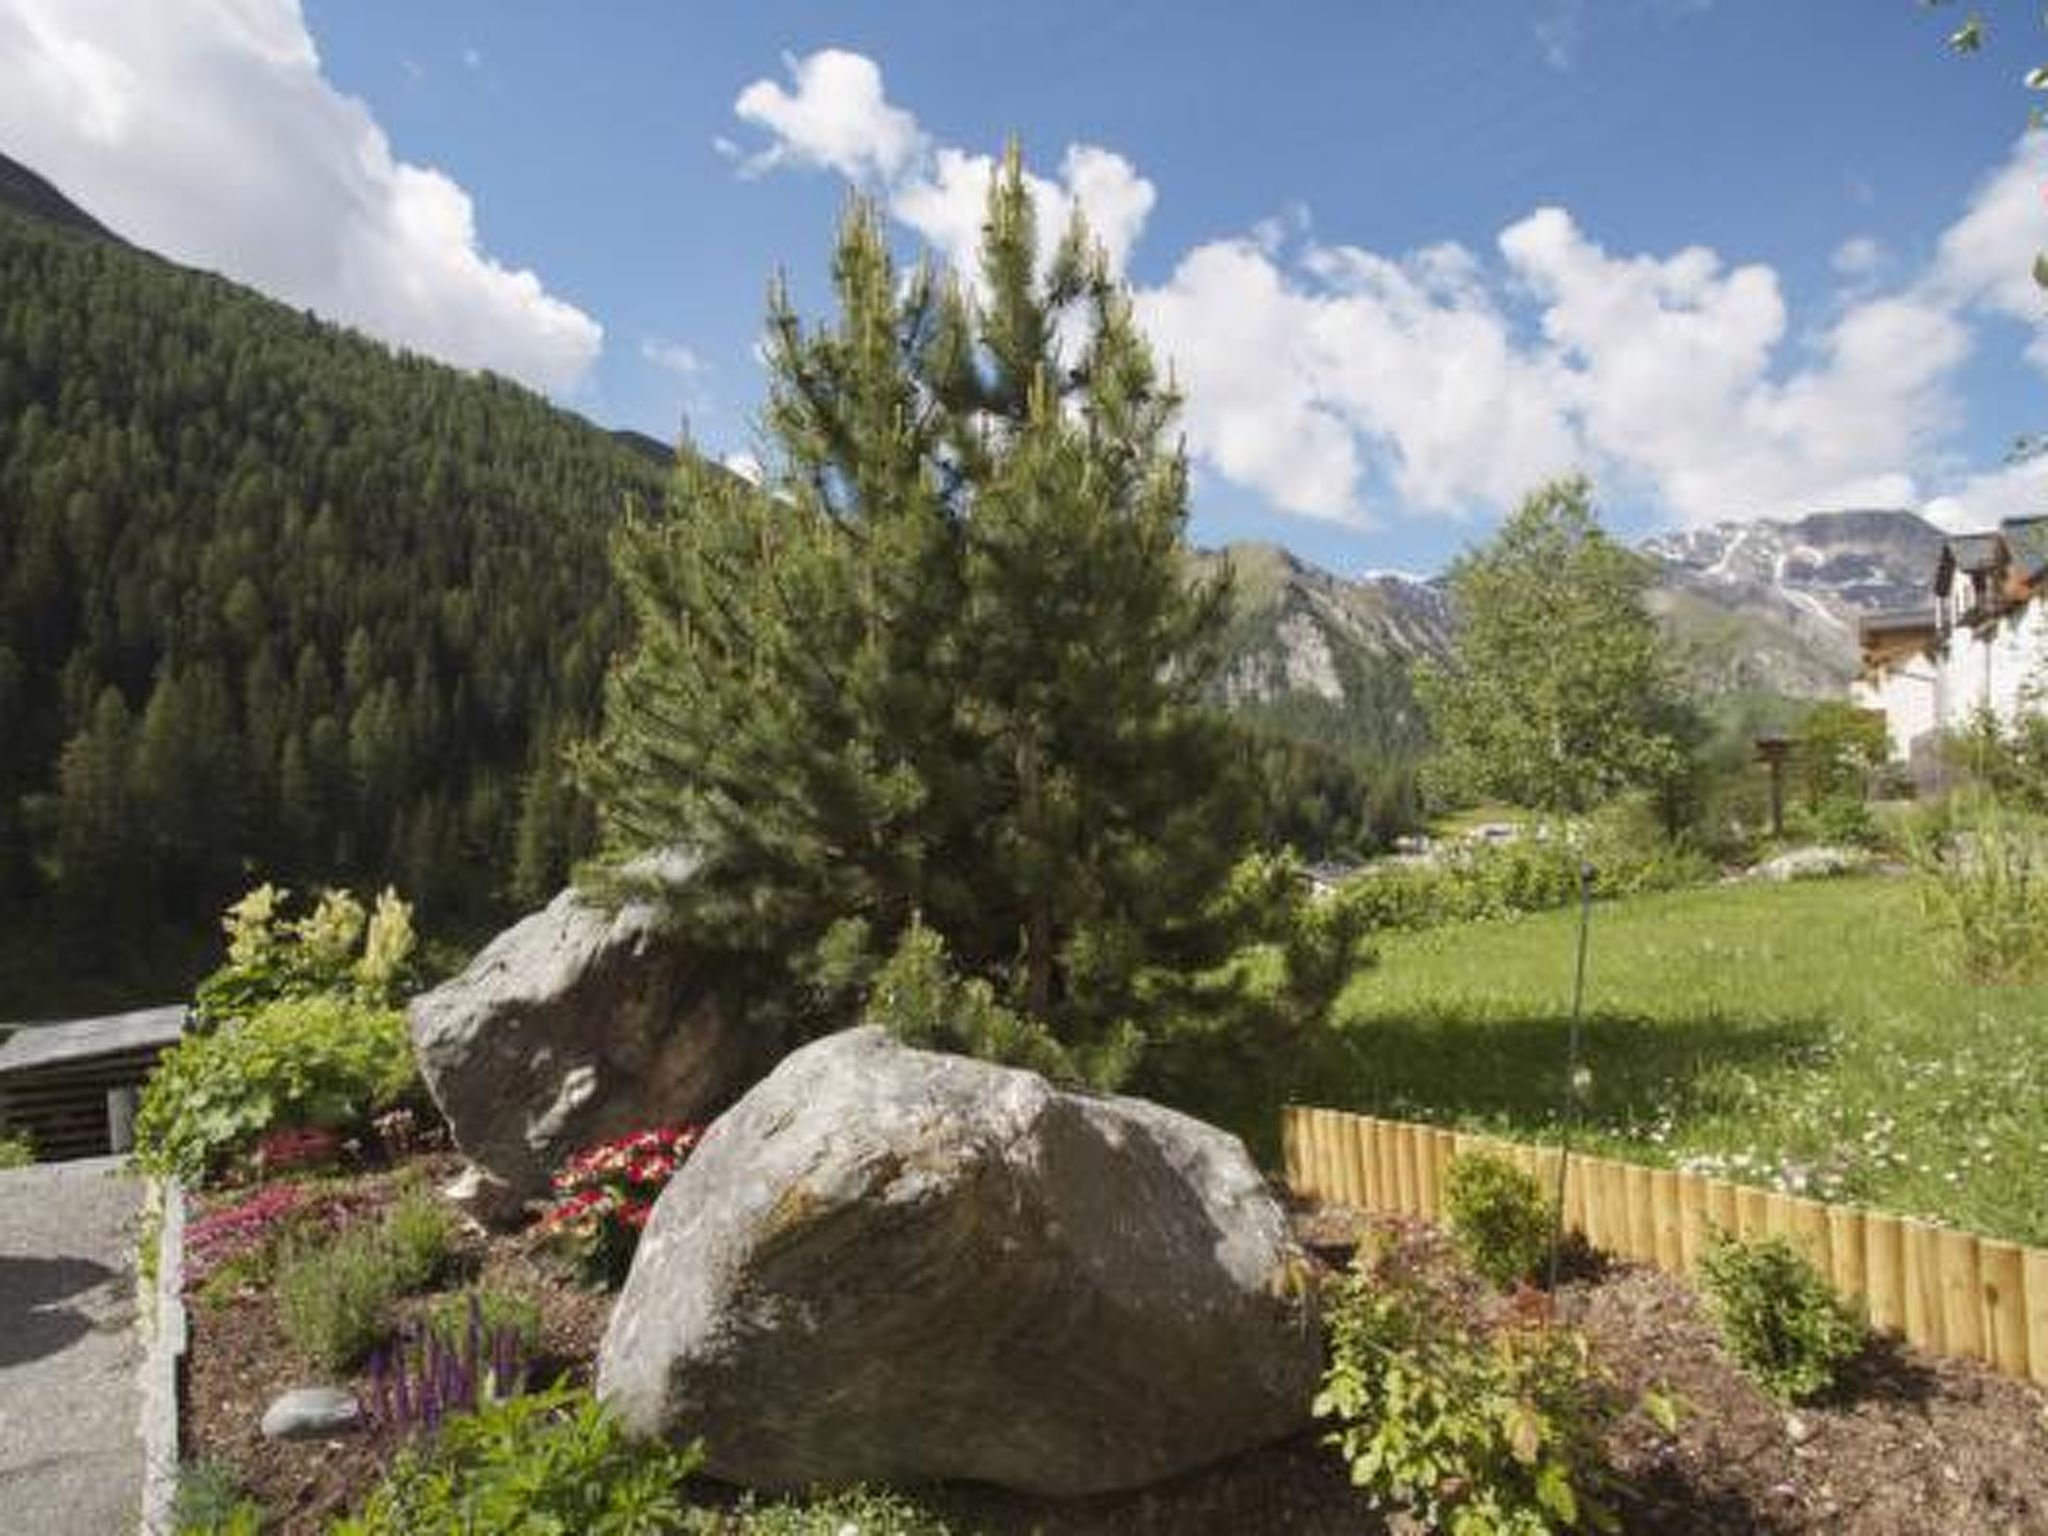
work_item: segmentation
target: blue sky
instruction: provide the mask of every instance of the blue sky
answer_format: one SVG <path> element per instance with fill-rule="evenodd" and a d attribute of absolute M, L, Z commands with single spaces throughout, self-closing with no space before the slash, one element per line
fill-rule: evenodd
<path fill-rule="evenodd" d="M 882 200 L 905 249 L 963 253 L 988 155 L 1017 133 L 1052 200 L 1078 199 L 1122 262 L 1156 346 L 1174 359 L 1185 388 L 1199 539 L 1268 538 L 1338 569 L 1431 569 L 1479 537 L 1535 479 L 1576 466 L 1593 475 L 1611 524 L 1626 532 L 1835 506 L 1913 504 L 1958 525 L 2041 508 L 2045 470 L 2002 463 L 2012 436 L 2048 425 L 2048 331 L 2025 269 L 2048 238 L 2048 136 L 2026 138 L 2023 73 L 2048 47 L 2027 6 L 1991 7 L 1991 47 L 1962 61 L 1941 46 L 1956 17 L 1907 0 L 1450 0 L 1436 4 L 668 4 L 505 4 L 495 0 L 0 0 L 0 149 L 30 163 L 137 241 L 452 361 L 512 373 L 598 420 L 672 438 L 686 413 L 698 443 L 723 455 L 748 452 L 763 379 L 753 354 L 767 275 L 783 268 L 805 308 L 821 305 L 830 231 L 850 183 Z"/>

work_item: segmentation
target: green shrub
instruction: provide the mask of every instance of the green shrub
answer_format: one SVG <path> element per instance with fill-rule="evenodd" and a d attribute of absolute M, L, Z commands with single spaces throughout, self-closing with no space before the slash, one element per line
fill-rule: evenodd
<path fill-rule="evenodd" d="M 0 1170 L 30 1166 L 36 1162 L 36 1155 L 33 1143 L 26 1135 L 18 1134 L 0 1135 Z"/>
<path fill-rule="evenodd" d="M 348 998 L 374 1008 L 396 1006 L 413 976 L 417 944 L 409 906 L 387 887 L 369 911 L 348 891 L 323 890 L 311 912 L 293 921 L 283 916 L 289 891 L 264 883 L 227 908 L 221 923 L 229 944 L 227 962 L 200 982 L 194 994 L 193 1024 L 202 1032 L 281 1000 L 323 995 Z"/>
<path fill-rule="evenodd" d="M 1373 867 L 1346 883 L 1333 899 L 1359 932 L 1426 928 L 1454 922 L 1504 919 L 1570 905 L 1578 900 L 1581 865 L 1593 868 L 1593 895 L 1614 898 L 1703 883 L 1715 877 L 1715 865 L 1697 851 L 1644 831 L 1634 808 L 1623 806 L 1568 828 L 1552 827 L 1502 843 L 1463 842 L 1446 845 L 1430 863 L 1388 863 Z"/>
<path fill-rule="evenodd" d="M 274 1278 L 281 1326 L 291 1344 L 311 1363 L 335 1372 L 354 1368 L 392 1331 L 396 1298 L 429 1287 L 449 1272 L 453 1259 L 454 1223 L 428 1193 L 409 1188 L 376 1224 L 348 1227 L 324 1241 L 294 1245 L 279 1260 Z"/>
<path fill-rule="evenodd" d="M 1450 1229 L 1465 1260 L 1494 1286 L 1504 1288 L 1537 1275 L 1556 1234 L 1556 1207 L 1533 1177 L 1501 1156 L 1475 1152 L 1454 1158 L 1449 1167 L 1444 1201 Z"/>
<path fill-rule="evenodd" d="M 1043 1023 L 1003 1004 L 987 980 L 957 974 L 941 934 L 921 923 L 912 923 L 889 958 L 874 972 L 864 1015 L 910 1045 L 955 1052 L 1036 1071 L 1059 1082 L 1085 1082 L 1104 1089 L 1117 1087 L 1133 1065 L 1135 1051 L 1126 1037 L 1114 1035 L 1104 1048 L 1070 1049 Z"/>
<path fill-rule="evenodd" d="M 1512 1319 L 1488 1330 L 1467 1312 L 1446 1282 L 1431 1275 L 1411 1250 L 1388 1249 L 1368 1259 L 1336 1286 L 1329 1304 L 1330 1360 L 1313 1411 L 1339 1426 L 1328 1438 L 1345 1458 L 1353 1481 L 1380 1502 L 1404 1511 L 1426 1529 L 1461 1536 L 1546 1536 L 1552 1532 L 1613 1529 L 1613 1519 L 1598 1497 L 1611 1481 L 1602 1446 L 1603 1431 L 1619 1415 L 1614 1396 L 1592 1370 L 1585 1338 L 1568 1328 Z"/>
<path fill-rule="evenodd" d="M 394 1281 L 402 1292 L 426 1290 L 449 1274 L 454 1264 L 457 1227 L 454 1216 L 433 1194 L 415 1185 L 407 1187 L 385 1214 L 379 1236 L 389 1255 Z"/>
<path fill-rule="evenodd" d="M 803 1499 L 786 1499 L 763 1505 L 748 1500 L 729 1513 L 698 1512 L 691 1528 L 699 1536 L 846 1536 L 850 1532 L 858 1536 L 952 1536 L 953 1529 L 944 1520 L 911 1499 L 891 1491 L 859 1487 Z"/>
<path fill-rule="evenodd" d="M 1960 797 L 1916 822 L 1909 835 L 1908 853 L 1918 874 L 1922 908 L 1941 933 L 1957 968 L 1970 979 L 1993 982 L 2020 981 L 2048 970 L 2048 819 L 2008 808 L 1985 796 Z"/>
<path fill-rule="evenodd" d="M 1822 800 L 1816 805 L 1795 815 L 1792 819 L 1793 828 L 1800 835 L 1830 846 L 1870 848 L 1879 843 L 1878 823 L 1868 804 L 1860 796 L 1838 795 Z"/>
<path fill-rule="evenodd" d="M 355 1227 L 326 1242 L 290 1250 L 279 1265 L 275 1279 L 280 1325 L 288 1341 L 311 1364 L 330 1371 L 347 1371 L 360 1364 L 391 1331 L 394 1301 L 402 1292 L 391 1253 L 378 1231 Z"/>
<path fill-rule="evenodd" d="M 170 1513 L 172 1536 L 260 1536 L 264 1518 L 263 1507 L 245 1496 L 235 1471 L 223 1461 L 204 1458 L 180 1466 Z"/>
<path fill-rule="evenodd" d="M 1780 1238 L 1741 1242 L 1720 1234 L 1702 1261 L 1702 1285 L 1725 1344 L 1738 1363 L 1770 1393 L 1787 1402 L 1804 1402 L 1828 1392 L 1835 1384 L 1841 1367 L 1862 1350 L 1866 1337 L 1864 1326 L 1813 1266 Z"/>
<path fill-rule="evenodd" d="M 588 1392 L 559 1387 L 488 1404 L 448 1420 L 430 1444 L 401 1452 L 359 1516 L 336 1523 L 331 1536 L 563 1536 L 567 1533 L 601 1533 L 605 1536 L 680 1536 L 693 1526 L 679 1486 L 701 1465 L 700 1451 L 634 1440 Z"/>
<path fill-rule="evenodd" d="M 324 995 L 272 1002 L 245 1019 L 231 1020 L 210 1034 L 188 1036 L 165 1053 L 144 1089 L 136 1121 L 136 1158 L 147 1171 L 202 1183 L 271 1128 L 309 1124 L 353 1131 L 416 1091 L 417 1077 L 403 1014 Z"/>

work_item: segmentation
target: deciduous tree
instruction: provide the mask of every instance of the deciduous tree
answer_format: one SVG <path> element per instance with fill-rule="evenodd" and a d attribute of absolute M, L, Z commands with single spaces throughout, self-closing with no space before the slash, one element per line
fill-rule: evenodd
<path fill-rule="evenodd" d="M 1629 787 L 1653 787 L 1680 769 L 1684 760 L 1677 733 L 1679 702 L 1644 595 L 1650 576 L 1641 558 L 1610 540 L 1598 525 L 1587 481 L 1577 477 L 1551 482 L 1528 496 L 1488 544 L 1458 559 L 1449 576 L 1458 625 L 1454 654 L 1441 666 L 1424 670 L 1417 681 L 1451 780 L 1475 792 L 1552 813 L 1579 813 Z"/>

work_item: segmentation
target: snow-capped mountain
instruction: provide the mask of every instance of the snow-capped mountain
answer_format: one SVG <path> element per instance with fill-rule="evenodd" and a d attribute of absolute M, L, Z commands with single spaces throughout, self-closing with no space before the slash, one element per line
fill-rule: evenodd
<path fill-rule="evenodd" d="M 1911 511 L 1872 510 L 1815 514 L 1792 520 L 1733 521 L 1653 538 L 1638 547 L 1654 568 L 1650 605 L 1666 628 L 1682 671 L 1705 694 L 1753 689 L 1813 697 L 1841 696 L 1857 666 L 1856 620 L 1866 613 L 1923 602 L 1943 535 Z M 1446 653 L 1455 626 L 1444 581 L 1386 573 L 1345 579 L 1268 544 L 1239 544 L 1199 558 L 1204 562 L 1227 561 L 1235 574 L 1236 603 L 1220 690 L 1232 708 L 1269 712 L 1283 703 L 1294 719 L 1310 718 L 1316 735 L 1365 740 L 1406 735 L 1413 724 L 1413 699 L 1406 679 L 1414 661 Z"/>
<path fill-rule="evenodd" d="M 1874 611 L 1923 603 L 1943 536 L 1935 526 L 1909 510 L 1867 510 L 1815 514 L 1795 520 L 1732 521 L 1649 539 L 1640 548 L 1659 568 L 1651 605 L 1668 626 L 1686 672 L 1707 692 L 1760 688 L 1798 695 L 1839 695 L 1857 668 L 1857 619 Z"/>

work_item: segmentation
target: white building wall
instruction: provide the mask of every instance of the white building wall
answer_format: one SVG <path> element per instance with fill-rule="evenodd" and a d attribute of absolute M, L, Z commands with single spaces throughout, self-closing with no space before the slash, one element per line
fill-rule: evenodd
<path fill-rule="evenodd" d="M 1935 658 L 1922 654 L 1888 668 L 1875 679 L 1858 678 L 1852 686 L 1852 702 L 1864 708 L 1882 711 L 1885 718 L 1891 757 L 1898 761 L 1910 761 L 1916 744 L 1945 727 L 1943 673 Z"/>
<path fill-rule="evenodd" d="M 2038 689 L 2048 648 L 2048 621 L 2044 621 L 2044 604 L 2037 599 L 1980 632 L 1963 627 L 1952 633 L 1942 662 L 1947 728 L 1961 727 L 1978 710 L 1988 708 L 2001 723 L 2009 725 L 2024 711 L 2038 705 L 2031 695 Z"/>
<path fill-rule="evenodd" d="M 2044 706 L 2039 694 L 2048 657 L 2048 602 L 2036 599 L 2001 621 L 1988 640 L 1986 700 L 2001 721 L 2010 724 L 2023 714 Z"/>
<path fill-rule="evenodd" d="M 1884 712 L 1892 757 L 1900 762 L 1914 759 L 1916 745 L 1930 745 L 1933 733 L 1962 728 L 1980 708 L 1989 707 L 2002 724 L 2011 725 L 2021 714 L 2048 706 L 2048 601 L 2036 599 L 1981 632 L 1962 625 L 1951 631 L 1946 643 L 1930 654 L 1916 655 L 1852 685 L 1852 702 Z"/>

